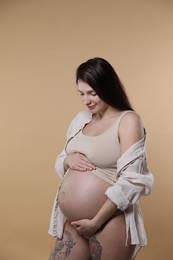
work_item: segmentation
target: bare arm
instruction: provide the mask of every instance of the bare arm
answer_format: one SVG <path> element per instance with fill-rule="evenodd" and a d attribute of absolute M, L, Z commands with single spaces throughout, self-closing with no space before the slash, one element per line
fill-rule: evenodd
<path fill-rule="evenodd" d="M 120 143 L 121 155 L 131 146 L 138 141 L 144 136 L 144 130 L 142 122 L 139 116 L 135 113 L 127 113 L 123 118 L 123 119 L 120 124 L 118 134 Z"/>

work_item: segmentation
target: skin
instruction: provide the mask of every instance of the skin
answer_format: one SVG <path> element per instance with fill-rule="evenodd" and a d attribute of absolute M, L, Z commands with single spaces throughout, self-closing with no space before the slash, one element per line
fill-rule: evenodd
<path fill-rule="evenodd" d="M 76 252 L 77 248 L 83 248 L 83 252 L 79 258 L 84 260 L 86 255 L 87 260 L 91 259 L 100 260 L 98 259 L 123 260 L 129 260 L 134 250 L 134 246 L 124 247 L 126 237 L 125 230 L 124 213 L 114 218 L 113 216 L 117 210 L 117 206 L 110 200 L 108 198 L 93 219 L 81 219 L 70 223 L 67 221 L 65 229 L 65 232 L 70 233 L 75 242 L 74 243 L 74 247 L 70 255 L 67 259 L 77 259 Z M 116 119 L 122 112 L 110 106 L 103 101 L 99 97 L 91 87 L 80 79 L 78 82 L 78 90 L 81 96 L 82 101 L 85 106 L 93 112 L 93 118 L 91 122 L 85 126 L 84 133 L 90 135 L 98 135 L 102 133 L 110 127 Z M 128 113 L 124 115 L 119 126 L 118 135 L 119 138 L 121 155 L 132 145 L 141 139 L 144 133 L 140 117 L 134 112 L 132 113 Z M 66 170 L 69 168 L 83 172 L 88 170 L 92 171 L 96 166 L 83 155 L 79 153 L 74 153 L 67 156 L 64 162 L 64 167 Z M 109 245 L 105 242 L 105 237 L 107 237 L 109 241 Z M 90 251 L 91 257 L 90 259 L 87 253 L 83 253 Z M 100 228 L 104 226 L 106 222 L 108 224 L 100 231 Z M 113 235 L 111 231 L 113 229 L 115 230 Z M 60 244 L 56 247 L 60 249 Z M 54 258 L 57 259 L 66 259 L 64 258 Z M 87 244 L 89 239 L 89 245 Z"/>

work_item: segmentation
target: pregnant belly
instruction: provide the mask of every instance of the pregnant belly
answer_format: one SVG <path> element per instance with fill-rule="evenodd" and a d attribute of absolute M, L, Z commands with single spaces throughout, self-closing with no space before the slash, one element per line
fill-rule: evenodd
<path fill-rule="evenodd" d="M 104 203 L 106 201 L 107 197 L 105 194 L 106 189 L 111 186 L 111 185 L 93 174 L 92 172 L 82 172 L 71 170 L 69 170 L 62 183 L 59 192 L 58 200 L 60 208 L 63 213 L 70 221 L 75 220 L 86 218 L 93 218 Z"/>

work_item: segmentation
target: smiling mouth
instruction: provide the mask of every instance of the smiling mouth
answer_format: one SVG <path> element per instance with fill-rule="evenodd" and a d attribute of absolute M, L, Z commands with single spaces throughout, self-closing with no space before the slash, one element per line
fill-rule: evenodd
<path fill-rule="evenodd" d="M 94 109 L 95 107 L 95 105 L 91 106 L 88 106 L 89 109 Z"/>

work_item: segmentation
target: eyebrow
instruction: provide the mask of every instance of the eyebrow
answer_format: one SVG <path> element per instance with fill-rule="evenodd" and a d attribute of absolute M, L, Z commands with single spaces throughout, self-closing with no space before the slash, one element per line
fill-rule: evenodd
<path fill-rule="evenodd" d="M 91 90 L 87 91 L 87 93 L 91 93 L 94 92 L 95 94 L 95 91 L 94 90 Z M 79 92 L 82 93 L 84 93 L 82 91 L 78 89 Z"/>

